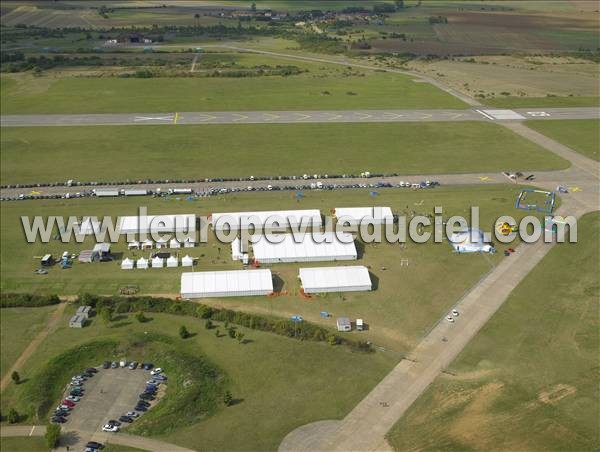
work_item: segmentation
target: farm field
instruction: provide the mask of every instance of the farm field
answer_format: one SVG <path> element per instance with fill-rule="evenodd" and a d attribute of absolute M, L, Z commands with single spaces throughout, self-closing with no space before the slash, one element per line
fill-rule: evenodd
<path fill-rule="evenodd" d="M 375 72 L 354 72 L 344 77 L 345 68 L 340 68 L 334 76 L 311 75 L 310 72 L 298 75 L 231 78 L 220 77 L 138 78 L 99 77 L 65 78 L 21 78 L 21 83 L 11 82 L 9 76 L 3 76 L 1 96 L 2 103 L 1 114 L 66 113 L 97 113 L 214 111 L 303 110 L 433 108 L 467 108 L 466 104 L 429 84 L 416 83 L 405 75 Z"/>
<path fill-rule="evenodd" d="M 31 127 L 2 128 L 1 180 L 3 184 L 64 181 L 73 178 L 81 181 L 155 179 L 187 179 L 315 174 L 358 174 L 366 170 L 376 173 L 423 174 L 461 173 L 483 171 L 499 171 L 513 168 L 521 170 L 549 170 L 567 168 L 567 162 L 500 126 L 479 122 L 450 123 L 294 124 L 202 125 Z M 38 163 L 34 166 L 29 164 L 33 159 Z"/>
<path fill-rule="evenodd" d="M 578 243 L 557 245 L 512 293 L 509 299 L 452 364 L 416 402 L 388 435 L 395 450 L 440 448 L 457 450 L 488 449 L 516 450 L 592 450 L 597 446 L 600 433 L 597 418 L 600 402 L 598 385 L 599 321 L 598 302 L 599 290 L 597 277 L 599 270 L 598 251 L 600 232 L 600 215 L 596 212 L 585 216 L 578 222 Z"/>
<path fill-rule="evenodd" d="M 576 120 L 572 121 L 527 121 L 527 126 L 541 133 L 554 139 L 591 159 L 598 161 L 600 160 L 600 121 L 596 120 Z"/>
<path fill-rule="evenodd" d="M 85 293 L 116 294 L 126 285 L 136 285 L 142 294 L 179 295 L 182 267 L 127 271 L 120 270 L 120 260 L 125 257 L 138 258 L 148 252 L 128 251 L 124 239 L 111 247 L 117 262 L 90 264 L 75 263 L 71 269 L 51 268 L 48 275 L 37 275 L 33 273 L 40 263 L 34 257 L 49 253 L 58 256 L 66 249 L 73 253 L 92 248 L 93 237 L 80 244 L 52 240 L 46 244 L 39 243 L 27 244 L 21 227 L 21 216 L 42 215 L 76 216 L 93 215 L 102 216 L 135 215 L 139 205 L 147 206 L 149 214 L 194 213 L 203 217 L 215 212 L 317 208 L 325 214 L 335 207 L 382 205 L 391 207 L 393 211 L 407 214 L 432 214 L 434 206 L 443 206 L 445 218 L 455 214 L 468 215 L 471 205 L 480 207 L 482 230 L 493 231 L 496 218 L 506 213 L 520 219 L 524 212 L 513 208 L 520 187 L 511 185 L 495 185 L 487 187 L 467 186 L 415 191 L 382 188 L 375 198 L 368 190 L 310 191 L 298 202 L 292 192 L 247 193 L 199 199 L 193 202 L 176 198 L 147 198 L 48 200 L 7 203 L 3 206 L 0 240 L 3 244 L 1 252 L 3 275 L 1 288 L 3 292 L 21 291 L 64 295 Z M 372 327 L 358 336 L 398 351 L 408 350 L 430 327 L 468 289 L 503 258 L 501 251 L 510 245 L 498 245 L 499 252 L 494 255 L 456 255 L 447 243 L 417 245 L 410 242 L 404 248 L 396 244 L 358 244 L 361 256 L 356 264 L 369 266 L 376 280 L 377 290 L 369 293 L 332 294 L 306 299 L 299 294 L 297 269 L 308 264 L 275 264 L 268 267 L 283 281 L 285 296 L 211 300 L 216 306 L 225 306 L 246 311 L 288 317 L 297 313 L 312 322 L 333 328 L 335 316 L 346 315 L 365 319 Z M 199 258 L 195 271 L 242 269 L 241 263 L 231 261 L 229 244 L 219 244 L 210 233 L 208 243 L 179 251 L 180 258 L 187 254 Z M 320 318 L 320 311 L 330 311 L 334 317 L 327 319 Z M 321 262 L 312 266 L 327 266 L 333 263 Z M 437 275 L 435 284 L 431 284 L 431 275 Z M 406 258 L 408 265 L 400 264 Z"/>
<path fill-rule="evenodd" d="M 181 428 L 175 425 L 171 433 L 160 438 L 166 441 L 195 448 L 200 444 L 210 450 L 274 450 L 288 431 L 300 425 L 323 418 L 341 418 L 395 365 L 396 358 L 390 354 L 379 352 L 368 354 L 352 352 L 346 347 L 333 347 L 323 343 L 298 341 L 273 334 L 237 328 L 245 333 L 247 343 L 241 344 L 227 336 L 222 325 L 216 322 L 221 331 L 220 337 L 216 338 L 215 329 L 207 330 L 204 321 L 195 318 L 165 314 L 146 314 L 152 320 L 140 324 L 132 314 L 122 316 L 107 326 L 96 317 L 88 327 L 78 330 L 68 328 L 68 318 L 75 310 L 74 306 L 67 309 L 58 329 L 45 340 L 23 369 L 23 375 L 34 375 L 42 369 L 47 359 L 64 351 L 66 343 L 73 348 L 98 340 L 114 340 L 122 342 L 147 331 L 148 338 L 155 334 L 165 336 L 184 353 L 204 355 L 227 375 L 229 388 L 237 403 L 227 408 L 221 407 L 211 416 L 189 427 Z M 24 412 L 24 394 L 30 389 L 26 381 L 16 389 L 12 385 L 3 393 L 2 408 L 14 406 Z M 178 330 L 183 324 L 194 336 L 185 340 L 179 339 Z M 172 376 L 172 370 L 166 368 L 165 372 Z M 266 422 L 255 422 L 259 417 Z"/>
<path fill-rule="evenodd" d="M 0 344 L 0 376 L 4 376 L 14 363 L 25 348 L 44 326 L 51 313 L 56 309 L 56 305 L 37 308 L 3 308 L 0 312 L 1 339 Z"/>

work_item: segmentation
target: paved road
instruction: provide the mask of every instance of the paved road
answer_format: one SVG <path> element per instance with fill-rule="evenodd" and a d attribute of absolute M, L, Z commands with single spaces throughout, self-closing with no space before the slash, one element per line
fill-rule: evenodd
<path fill-rule="evenodd" d="M 460 121 L 515 121 L 527 119 L 600 119 L 600 109 L 592 107 L 567 108 L 525 109 L 506 110 L 481 107 L 480 109 L 453 109 L 381 110 L 343 110 L 321 111 L 317 110 L 295 111 L 249 111 L 227 112 L 194 112 L 138 113 L 76 114 L 28 115 L 5 115 L 0 118 L 1 127 L 18 126 L 53 126 L 108 125 L 211 124 L 271 124 L 294 123 L 362 123 L 385 122 L 437 122 Z"/>

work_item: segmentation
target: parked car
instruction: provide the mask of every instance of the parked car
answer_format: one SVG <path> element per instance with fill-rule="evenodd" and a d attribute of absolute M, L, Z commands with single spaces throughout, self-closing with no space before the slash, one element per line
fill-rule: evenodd
<path fill-rule="evenodd" d="M 454 321 L 454 317 L 452 315 L 448 315 L 446 318 L 446 319 L 449 323 L 453 323 Z"/>
<path fill-rule="evenodd" d="M 134 361 L 130 363 L 129 368 L 129 369 L 134 370 L 137 368 L 138 364 L 138 363 Z"/>
<path fill-rule="evenodd" d="M 135 418 L 139 416 L 135 411 L 130 411 L 126 413 L 126 416 L 131 418 Z"/>
<path fill-rule="evenodd" d="M 143 393 L 139 395 L 139 398 L 143 400 L 153 400 L 156 398 L 151 394 L 147 393 Z"/>
<path fill-rule="evenodd" d="M 146 407 L 149 407 L 150 405 L 151 404 L 147 401 L 142 400 L 138 400 L 138 405 L 142 405 Z"/>
<path fill-rule="evenodd" d="M 455 317 L 458 317 L 459 315 L 459 311 L 457 309 L 453 309 L 452 311 L 452 315 Z"/>
<path fill-rule="evenodd" d="M 101 443 L 100 443 L 93 441 L 89 441 L 86 445 L 86 447 L 96 449 L 103 449 L 105 446 Z"/>
<path fill-rule="evenodd" d="M 137 411 L 142 412 L 146 412 L 148 408 L 146 406 L 137 404 L 134 410 Z"/>
<path fill-rule="evenodd" d="M 82 388 L 71 388 L 70 395 L 71 396 L 75 397 L 79 397 L 83 396 L 83 391 L 80 389 Z"/>
<path fill-rule="evenodd" d="M 156 375 L 162 373 L 162 368 L 157 368 L 151 371 L 151 375 Z"/>
<path fill-rule="evenodd" d="M 102 429 L 105 432 L 118 432 L 119 430 L 119 426 L 107 424 L 103 426 Z"/>
<path fill-rule="evenodd" d="M 119 417 L 119 421 L 127 423 L 132 423 L 133 421 L 134 420 L 130 417 L 124 415 Z"/>
<path fill-rule="evenodd" d="M 67 405 L 62 404 L 60 405 L 55 409 L 60 410 L 58 409 L 62 410 L 66 410 L 70 411 L 71 409 L 72 408 Z"/>
<path fill-rule="evenodd" d="M 104 361 L 102 367 L 104 368 L 102 369 L 107 369 L 111 367 L 111 363 L 108 361 Z"/>
<path fill-rule="evenodd" d="M 160 384 L 160 381 L 153 379 L 146 381 L 147 386 L 148 385 L 152 385 L 156 386 Z"/>
<path fill-rule="evenodd" d="M 63 404 L 72 408 L 76 406 L 76 405 L 73 401 L 65 399 L 65 400 L 62 401 L 62 405 Z"/>
<path fill-rule="evenodd" d="M 153 368 L 153 364 L 151 363 L 142 363 L 142 368 L 145 370 L 149 370 Z"/>
<path fill-rule="evenodd" d="M 116 420 L 110 420 L 106 422 L 108 423 L 106 424 L 111 425 L 120 426 L 121 424 L 122 423 Z"/>
<path fill-rule="evenodd" d="M 118 363 L 114 361 L 111 364 L 111 368 L 114 369 L 118 368 Z"/>
<path fill-rule="evenodd" d="M 98 370 L 97 369 L 92 367 L 93 368 L 87 368 L 85 371 L 89 373 L 93 373 L 94 374 L 98 372 Z"/>
<path fill-rule="evenodd" d="M 67 421 L 64 417 L 60 416 L 55 416 L 51 418 L 51 422 L 53 423 L 57 423 L 61 424 L 67 422 Z"/>

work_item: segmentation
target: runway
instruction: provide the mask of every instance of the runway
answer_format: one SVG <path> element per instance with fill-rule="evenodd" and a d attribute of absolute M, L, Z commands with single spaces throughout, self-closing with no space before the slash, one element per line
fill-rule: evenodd
<path fill-rule="evenodd" d="M 0 126 L 5 127 L 123 125 L 161 125 L 216 124 L 265 124 L 320 123 L 417 122 L 482 121 L 518 121 L 528 119 L 550 120 L 555 119 L 600 119 L 600 109 L 595 107 L 520 109 L 510 110 L 481 107 L 461 110 L 455 109 L 433 110 L 424 109 L 412 110 L 336 110 L 324 111 L 318 110 L 296 111 L 258 111 L 137 113 L 77 114 L 25 115 L 5 115 L 0 117 Z"/>

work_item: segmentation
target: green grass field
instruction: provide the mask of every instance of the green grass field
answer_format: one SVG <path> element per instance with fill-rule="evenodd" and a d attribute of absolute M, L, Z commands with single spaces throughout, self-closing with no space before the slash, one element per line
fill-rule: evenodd
<path fill-rule="evenodd" d="M 342 124 L 196 125 L 161 126 L 14 127 L 1 129 L 1 183 L 51 182 L 72 179 L 83 181 L 101 180 L 202 178 L 315 174 L 359 174 L 364 171 L 406 174 L 429 174 L 498 171 L 515 168 L 523 171 L 563 169 L 569 166 L 567 162 L 498 125 L 479 122 L 456 123 Z"/>
<path fill-rule="evenodd" d="M 272 110 L 311 110 L 410 108 L 467 108 L 465 104 L 448 94 L 428 84 L 418 83 L 403 75 L 368 71 L 365 75 L 342 75 L 346 69 L 342 67 L 330 76 L 309 73 L 286 77 L 276 76 L 236 78 L 159 78 L 145 79 L 108 77 L 104 78 L 53 78 L 49 77 L 21 79 L 21 83 L 10 82 L 8 76 L 2 76 L 1 104 L 1 114 L 66 113 L 182 112 L 189 111 Z M 284 64 L 295 64 L 287 60 Z"/>
<path fill-rule="evenodd" d="M 524 212 L 513 208 L 514 200 L 520 188 L 512 185 L 480 187 L 466 185 L 421 191 L 382 189 L 376 199 L 369 195 L 370 190 L 308 191 L 299 203 L 291 192 L 247 193 L 202 199 L 192 202 L 183 199 L 153 198 L 50 200 L 3 204 L 0 237 L 3 275 L 0 288 L 6 292 L 20 291 L 65 294 L 93 293 L 116 294 L 125 285 L 136 284 L 142 294 L 179 294 L 181 268 L 122 271 L 118 262 L 91 264 L 74 264 L 72 269 L 62 270 L 56 266 L 43 276 L 32 273 L 40 264 L 34 257 L 49 253 L 58 256 L 65 250 L 73 252 L 91 248 L 93 241 L 91 237 L 81 244 L 66 244 L 53 239 L 47 244 L 25 244 L 20 216 L 77 215 L 117 216 L 137 214 L 137 206 L 146 204 L 149 213 L 193 213 L 206 216 L 213 212 L 316 208 L 325 213 L 335 207 L 380 205 L 389 206 L 397 213 L 432 214 L 434 206 L 443 206 L 445 218 L 453 214 L 467 215 L 470 205 L 481 206 L 481 227 L 487 231 L 493 231 L 496 217 L 507 214 L 520 218 Z M 298 294 L 297 270 L 300 264 L 278 264 L 270 267 L 284 282 L 283 290 L 287 290 L 290 295 L 273 298 L 259 297 L 232 298 L 211 301 L 216 304 L 247 311 L 286 317 L 298 314 L 313 322 L 333 328 L 335 316 L 347 315 L 353 318 L 364 318 L 371 326 L 369 331 L 351 334 L 401 352 L 408 350 L 456 300 L 498 262 L 504 258 L 500 252 L 495 255 L 455 255 L 447 243 L 418 245 L 410 243 L 403 250 L 398 244 L 366 244 L 359 264 L 371 266 L 370 271 L 378 280 L 378 289 L 372 293 L 335 294 L 306 300 Z M 200 259 L 196 270 L 242 269 L 241 263 L 231 261 L 229 245 L 221 245 L 210 235 L 209 242 L 192 249 L 181 250 L 180 257 L 187 253 Z M 113 251 L 118 258 L 141 256 L 141 252 L 127 251 L 125 242 L 113 244 Z M 322 310 L 330 311 L 334 317 L 324 320 L 319 314 Z M 409 266 L 400 266 L 401 259 L 408 259 Z M 431 275 L 437 275 L 435 284 L 431 284 Z"/>
<path fill-rule="evenodd" d="M 561 121 L 557 120 L 547 121 L 526 121 L 527 126 L 545 135 L 554 139 L 589 158 L 600 161 L 600 121 L 591 119 L 589 120 L 581 120 Z"/>
<path fill-rule="evenodd" d="M 25 451 L 32 452 L 46 452 L 49 450 L 46 445 L 45 439 L 42 437 L 1 437 L 0 442 L 0 447 L 3 452 L 21 452 Z"/>
<path fill-rule="evenodd" d="M 34 309 L 32 308 L 2 308 L 0 312 L 0 331 L 1 335 L 0 346 L 0 375 L 4 376 L 14 363 L 22 352 L 43 327 L 49 316 L 56 308 L 56 306 L 48 306 Z"/>
<path fill-rule="evenodd" d="M 591 97 L 578 96 L 570 97 L 560 97 L 509 97 L 488 99 L 482 100 L 486 105 L 504 108 L 550 108 L 554 107 L 558 108 L 565 107 L 596 107 L 600 106 L 600 97 Z"/>
<path fill-rule="evenodd" d="M 506 303 L 451 365 L 446 375 L 440 377 L 415 403 L 389 434 L 390 443 L 399 450 L 596 450 L 600 440 L 598 418 L 600 403 L 598 358 L 599 354 L 599 258 L 600 216 L 597 212 L 583 217 L 578 224 L 578 243 L 557 245 L 513 292 Z"/>
<path fill-rule="evenodd" d="M 221 337 L 217 338 L 214 330 L 205 330 L 204 320 L 163 314 L 148 314 L 152 321 L 142 324 L 136 321 L 132 315 L 107 326 L 97 319 L 82 331 L 68 328 L 68 319 L 76 307 L 69 307 L 65 312 L 61 327 L 47 338 L 25 366 L 23 375 L 31 375 L 41 368 L 48 359 L 65 350 L 65 343 L 72 347 L 95 340 L 123 340 L 133 334 L 147 331 L 149 337 L 154 333 L 170 336 L 182 353 L 202 353 L 227 374 L 232 394 L 240 402 L 229 408 L 222 408 L 215 414 L 189 427 L 178 429 L 162 439 L 196 449 L 219 450 L 275 450 L 285 435 L 291 430 L 303 424 L 321 419 L 341 418 L 390 370 L 396 360 L 392 355 L 380 352 L 371 354 L 354 353 L 345 347 L 332 347 L 324 343 L 303 342 L 271 334 L 241 328 L 249 342 L 243 346 L 223 334 L 224 328 L 220 324 Z M 10 405 L 21 409 L 21 398 L 28 390 L 27 381 L 17 388 L 9 387 L 2 396 L 2 412 Z M 178 330 L 184 324 L 195 336 L 186 340 L 179 339 Z"/>

